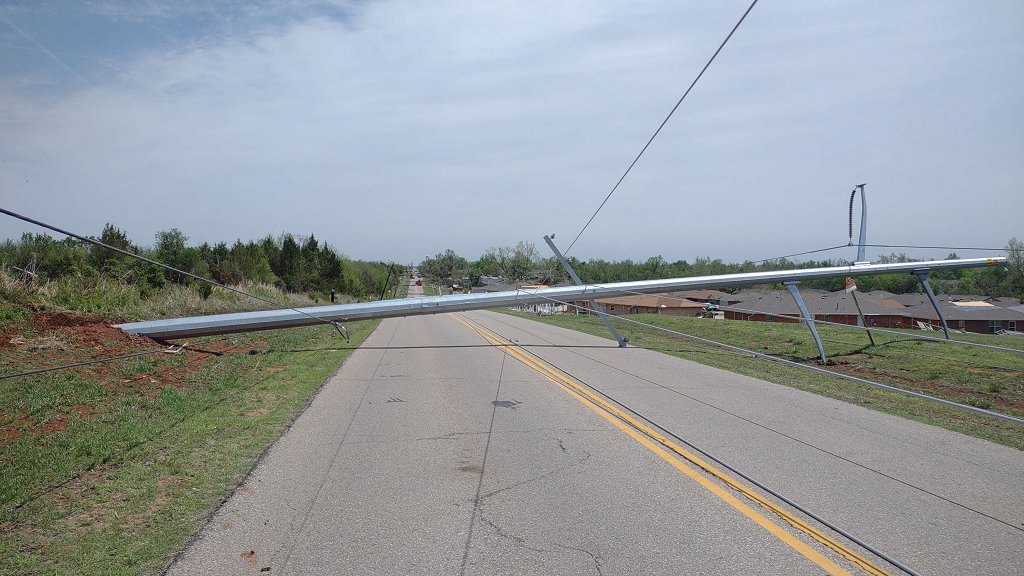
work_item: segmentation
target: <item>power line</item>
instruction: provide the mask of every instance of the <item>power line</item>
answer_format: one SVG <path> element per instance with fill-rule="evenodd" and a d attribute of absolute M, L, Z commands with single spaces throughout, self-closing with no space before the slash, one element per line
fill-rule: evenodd
<path fill-rule="evenodd" d="M 916 340 L 931 341 L 942 343 L 963 345 L 1009 352 L 1020 354 L 1024 354 L 1024 349 L 991 345 L 959 340 L 939 338 L 922 335 L 908 335 Z M 875 332 L 907 336 L 907 333 L 894 330 L 875 327 L 866 327 L 815 319 L 815 323 L 859 331 L 868 330 Z M 751 310 L 728 305 L 717 305 L 720 309 L 755 314 L 764 314 L 764 311 Z M 779 314 L 771 314 L 775 316 L 803 322 L 803 317 L 793 315 Z M 681 300 L 677 297 L 665 297 Z"/>
<path fill-rule="evenodd" d="M 732 472 L 767 493 L 865 549 L 911 576 L 920 576 L 915 571 L 881 551 L 858 538 L 852 534 L 806 508 L 701 448 L 660 425 L 650 418 L 606 392 L 587 382 L 578 376 L 546 359 L 541 359 L 556 369 L 631 414 L 637 417 L 710 460 Z M 645 432 L 611 412 L 616 418 L 642 433 Z M 663 442 L 647 434 L 652 439 L 678 454 L 679 452 Z M 505 337 L 505 341 L 514 342 L 510 339 Z M 512 342 L 513 346 L 522 346 Z M 698 464 L 690 459 L 690 463 Z"/>
<path fill-rule="evenodd" d="M 753 261 L 750 263 L 757 264 L 799 256 L 829 251 L 851 246 L 848 243 L 839 245 L 796 253 Z"/>
<path fill-rule="evenodd" d="M 931 246 L 907 245 L 875 244 L 864 244 L 865 247 L 892 248 L 925 249 L 971 250 L 986 251 L 995 251 L 999 252 L 1008 251 L 1012 251 L 1006 248 L 978 247 Z M 749 262 L 753 264 L 757 264 L 806 255 L 824 252 L 849 247 L 857 247 L 857 244 L 848 243 L 834 246 L 779 256 L 770 258 L 766 258 Z"/>
<path fill-rule="evenodd" d="M 1024 349 L 992 345 L 952 339 L 948 339 L 919 335 L 911 335 L 913 339 L 950 344 L 957 344 L 967 346 L 1011 352 L 1020 354 L 1024 354 Z M 863 327 L 817 319 L 813 321 L 817 324 L 829 325 L 847 329 L 860 331 L 866 329 Z M 721 309 L 754 314 L 764 313 L 765 312 L 718 304 L 717 306 Z M 909 336 L 905 332 L 875 327 L 866 327 L 872 331 L 903 336 Z M 689 299 L 668 294 L 659 295 L 660 298 L 682 302 Z M 781 314 L 772 314 L 775 316 L 802 321 L 803 317 Z M 649 294 L 631 290 L 619 290 L 624 293 L 634 295 L 651 296 Z M 600 284 L 588 284 L 597 288 L 605 288 Z"/>
<path fill-rule="evenodd" d="M 274 306 L 286 308 L 329 325 L 334 326 L 343 337 L 348 338 L 346 333 L 338 322 L 332 321 L 279 302 L 248 293 L 241 290 L 195 274 L 181 270 L 133 252 L 112 246 L 103 242 L 62 229 L 0 207 L 0 212 L 15 218 L 59 233 L 142 261 L 215 286 Z"/>
<path fill-rule="evenodd" d="M 1024 532 L 1024 528 L 945 497 L 922 487 L 900 479 L 884 472 L 792 436 L 766 425 L 693 396 L 674 388 L 625 369 L 608 363 L 574 350 L 577 346 L 568 345 L 563 347 L 554 345 L 552 341 L 523 328 L 496 318 L 495 321 L 514 329 L 520 330 L 549 344 L 545 347 L 560 347 L 580 357 L 651 384 L 671 393 L 682 397 L 740 420 L 854 465 L 969 511 L 1005 525 L 1019 531 Z M 638 416 L 676 438 L 679 438 L 658 424 L 638 413 L 634 412 Z M 613 398 L 590 384 L 585 384 L 616 403 Z M 707 354 L 707 348 L 699 349 L 694 348 L 686 351 Z M 517 345 L 525 349 L 528 345 L 517 343 Z M 725 353 L 739 355 L 737 352 L 725 351 Z M 617 347 L 612 344 L 605 347 Z M 651 347 L 646 350 L 657 350 Z M 550 363 L 546 358 L 541 358 Z"/>
<path fill-rule="evenodd" d="M 110 462 L 116 457 L 122 456 L 139 447 L 145 445 L 166 433 L 178 425 L 212 409 L 231 399 L 228 395 L 205 407 L 194 413 L 188 413 L 175 420 L 159 431 L 147 437 L 132 442 L 122 449 L 111 452 L 84 470 L 74 473 L 69 477 L 61 481 L 47 485 L 38 490 L 13 506 L 12 510 L 16 511 L 46 495 L 51 493 L 77 480 L 89 472 Z M 292 421 L 308 407 L 315 396 L 315 392 L 305 407 L 296 414 Z"/>
<path fill-rule="evenodd" d="M 760 352 L 663 327 L 618 316 L 613 316 L 615 319 L 674 334 L 713 345 L 745 353 L 760 358 L 798 368 L 824 374 L 912 397 L 982 414 L 989 416 L 1014 422 L 1020 424 L 1024 424 L 1024 419 L 1011 415 L 992 411 L 948 400 L 850 375 L 832 371 Z M 532 294 L 553 302 L 583 310 L 591 311 L 581 306 L 539 294 Z"/>
<path fill-rule="evenodd" d="M 910 245 L 875 244 L 863 244 L 867 247 L 890 248 L 924 249 L 962 250 L 992 251 L 1005 252 L 1015 251 L 1004 247 L 1000 248 L 986 247 L 967 247 L 945 246 L 932 246 Z"/>
<path fill-rule="evenodd" d="M 302 353 L 309 352 L 363 350 L 435 350 L 504 347 L 491 344 L 466 344 L 444 345 L 437 345 L 380 346 L 373 346 L 363 345 L 357 346 L 296 349 L 278 349 L 270 348 L 266 352 L 285 353 Z M 537 347 L 541 348 L 548 347 L 571 348 L 608 348 L 608 345 L 545 345 L 519 344 L 525 348 Z"/>
<path fill-rule="evenodd" d="M 225 352 L 231 351 L 231 349 L 221 352 L 209 352 L 187 342 L 179 345 L 170 344 L 168 348 L 141 351 L 137 352 L 68 364 L 36 369 L 15 373 L 0 375 L 0 380 L 10 379 L 69 369 L 91 365 L 161 353 L 176 354 L 187 349 L 195 352 L 219 355 Z M 231 336 L 202 341 L 199 344 L 206 344 L 231 340 Z M 354 349 L 356 348 L 339 348 L 339 350 Z"/>
<path fill-rule="evenodd" d="M 119 360 L 161 353 L 176 353 L 188 347 L 187 343 L 175 347 L 175 346 L 153 350 L 149 350 L 121 355 L 90 360 L 69 364 L 31 370 L 15 373 L 0 375 L 0 381 L 10 379 L 35 375 L 56 371 Z"/>
<path fill-rule="evenodd" d="M 880 349 L 880 351 L 886 351 L 881 347 L 895 344 L 914 343 L 919 342 L 916 338 L 912 337 L 901 339 L 896 338 L 878 343 L 874 345 L 822 337 L 822 341 L 837 344 L 859 347 L 849 352 L 843 353 L 833 353 L 829 355 L 834 358 L 845 356 L 854 353 L 862 352 L 869 347 L 875 347 Z M 1013 370 L 1015 369 L 969 359 L 957 359 L 951 361 L 973 366 L 998 370 Z M 907 348 L 898 348 L 894 351 L 901 352 L 948 361 L 950 361 L 949 357 L 938 354 L 931 354 L 922 350 Z M 856 327 L 861 331 L 864 327 Z"/>
<path fill-rule="evenodd" d="M 683 94 L 679 99 L 641 150 L 636 156 L 593 214 L 569 246 L 563 253 L 567 256 L 577 241 L 627 176 L 684 100 L 694 87 L 756 4 L 758 0 L 754 0 L 740 18 Z"/>
<path fill-rule="evenodd" d="M 864 244 L 865 247 L 886 248 L 928 249 L 961 250 L 994 251 L 1001 252 L 1008 251 L 1007 248 L 977 247 L 930 246 L 910 245 L 870 244 Z M 770 258 L 752 261 L 753 264 L 757 264 L 771 261 L 817 253 L 830 251 L 842 248 L 860 246 L 857 244 L 849 243 L 835 246 L 791 254 Z"/>

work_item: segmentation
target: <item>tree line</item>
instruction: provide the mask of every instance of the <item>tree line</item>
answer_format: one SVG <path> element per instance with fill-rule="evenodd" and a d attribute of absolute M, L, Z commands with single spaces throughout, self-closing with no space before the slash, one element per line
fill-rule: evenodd
<path fill-rule="evenodd" d="M 450 249 L 427 258 L 419 266 L 420 273 L 433 281 L 478 286 L 482 277 L 495 276 L 509 283 L 557 284 L 568 280 L 568 276 L 555 257 L 541 258 L 534 244 L 520 241 L 516 246 L 492 247 L 476 260 L 469 260 Z M 698 258 L 691 263 L 685 260 L 667 261 L 660 255 L 641 261 L 567 258 L 584 283 L 599 283 L 814 268 L 850 265 L 849 261 L 841 259 L 827 259 L 798 262 L 783 258 L 769 261 L 732 263 L 710 258 Z M 939 293 L 1024 297 L 1024 243 L 1012 237 L 1006 245 L 1007 266 L 935 271 L 930 278 L 933 289 Z M 882 290 L 894 293 L 909 293 L 921 291 L 917 278 L 909 274 L 883 274 L 857 278 L 858 289 L 863 292 Z M 836 291 L 844 288 L 844 278 L 803 280 L 802 287 Z M 893 253 L 879 258 L 878 263 L 913 262 L 904 254 Z M 957 253 L 950 253 L 946 259 L 958 259 Z"/>
<path fill-rule="evenodd" d="M 250 282 L 270 284 L 291 292 L 303 292 L 325 300 L 332 291 L 363 299 L 380 296 L 386 285 L 392 286 L 399 280 L 392 274 L 392 265 L 386 262 L 353 260 L 345 257 L 328 244 L 318 241 L 313 235 L 301 236 L 285 233 L 276 237 L 269 235 L 257 241 L 190 245 L 188 237 L 176 229 L 157 232 L 153 247 L 135 245 L 123 230 L 107 223 L 98 239 L 105 244 L 152 259 L 191 274 L 229 285 Z M 36 282 L 55 280 L 67 275 L 101 276 L 138 286 L 142 297 L 169 283 L 193 285 L 204 297 L 210 293 L 211 286 L 175 272 L 160 268 L 104 248 L 70 238 L 59 240 L 45 234 L 24 233 L 18 240 L 7 239 L 0 244 L 0 260 L 7 268 L 24 271 L 31 267 Z"/>
<path fill-rule="evenodd" d="M 397 281 L 388 262 L 351 260 L 314 237 L 286 233 L 246 242 L 189 245 L 188 237 L 176 228 L 156 233 L 153 246 L 146 247 L 133 244 L 125 231 L 107 223 L 98 239 L 106 244 L 147 257 L 192 274 L 230 285 L 248 282 L 271 284 L 288 291 L 306 293 L 325 300 L 332 291 L 362 299 L 375 298 Z M 69 238 L 58 241 L 49 235 L 26 233 L 19 239 L 0 242 L 0 263 L 17 271 L 32 267 L 37 281 L 55 280 L 67 275 L 102 276 L 137 286 L 142 297 L 169 283 L 192 284 L 201 294 L 208 295 L 211 286 L 106 249 Z M 493 247 L 472 261 L 449 249 L 425 259 L 419 266 L 421 274 L 436 282 L 479 286 L 483 277 L 498 277 L 504 282 L 554 285 L 569 280 L 566 273 L 555 257 L 542 258 L 534 244 L 522 241 L 513 246 Z M 570 263 L 585 283 L 598 283 L 849 265 L 847 260 L 831 259 L 797 262 L 786 259 L 756 262 L 729 263 L 709 257 L 669 262 L 659 255 L 641 261 L 569 258 Z M 1013 237 L 1006 245 L 1007 265 L 933 272 L 930 280 L 935 292 L 1024 298 L 1024 244 Z M 885 290 L 896 294 L 920 291 L 916 278 L 908 274 L 889 274 L 857 278 L 860 291 Z M 842 278 L 803 281 L 802 286 L 833 291 L 844 288 Z M 880 257 L 880 263 L 914 261 L 901 253 Z M 946 258 L 956 259 L 954 252 Z"/>

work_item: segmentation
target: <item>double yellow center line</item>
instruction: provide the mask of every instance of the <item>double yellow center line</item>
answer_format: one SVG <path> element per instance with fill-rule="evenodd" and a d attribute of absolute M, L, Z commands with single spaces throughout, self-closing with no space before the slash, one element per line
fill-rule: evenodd
<path fill-rule="evenodd" d="M 738 481 L 681 446 L 671 441 L 647 425 L 606 401 L 541 359 L 510 343 L 484 327 L 461 316 L 453 314 L 453 318 L 471 329 L 493 345 L 500 346 L 510 355 L 558 386 L 681 472 L 729 504 L 779 539 L 832 575 L 850 575 L 847 571 L 773 521 L 768 518 L 698 471 L 695 467 L 777 516 L 790 525 L 844 558 L 868 574 L 882 576 L 888 574 L 858 553 Z"/>

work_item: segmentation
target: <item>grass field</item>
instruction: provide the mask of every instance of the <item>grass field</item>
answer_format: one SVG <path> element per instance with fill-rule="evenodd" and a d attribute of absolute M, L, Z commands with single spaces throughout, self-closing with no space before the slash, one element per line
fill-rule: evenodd
<path fill-rule="evenodd" d="M 0 574 L 144 574 L 157 572 L 203 523 L 208 513 L 230 493 L 325 380 L 348 355 L 348 351 L 325 351 L 327 347 L 356 346 L 375 327 L 375 321 L 349 324 L 353 342 L 346 346 L 329 327 L 302 328 L 195 344 L 195 351 L 127 361 L 106 369 L 56 372 L 42 377 L 8 380 L 0 390 L 0 407 L 5 426 L 18 425 L 19 433 L 0 448 Z"/>
<path fill-rule="evenodd" d="M 438 292 L 439 286 L 435 284 L 425 283 L 424 282 L 422 286 L 424 296 L 429 296 L 446 295 L 451 293 L 450 287 L 441 287 L 441 293 Z"/>
<path fill-rule="evenodd" d="M 0 277 L 0 375 L 135 352 L 157 352 L 133 358 L 0 381 L 0 575 L 69 574 L 157 574 L 203 524 L 209 513 L 232 491 L 347 356 L 377 326 L 375 321 L 348 323 L 352 343 L 343 342 L 332 327 L 323 326 L 193 340 L 182 353 L 163 353 L 164 346 L 144 338 L 128 336 L 109 326 L 110 321 L 263 308 L 268 306 L 217 288 L 206 300 L 190 287 L 170 286 L 142 301 L 132 288 L 101 280 L 69 279 L 30 289 Z M 283 293 L 270 286 L 248 285 L 241 288 L 292 306 L 317 304 L 308 296 Z"/>
<path fill-rule="evenodd" d="M 818 327 L 834 371 L 985 408 L 1024 417 L 1024 354 L 916 340 L 912 331 L 903 336 L 875 333 L 876 346 L 871 345 L 864 331 L 825 326 Z M 857 404 L 986 439 L 1024 450 L 1024 426 L 922 400 L 735 352 L 617 318 L 616 327 L 634 345 Z M 817 350 L 806 326 L 794 324 L 710 320 L 659 315 L 634 315 L 629 319 L 816 366 Z M 511 314 L 608 338 L 610 334 L 597 316 L 554 315 L 544 316 L 501 310 Z M 1024 337 L 956 334 L 957 339 L 1024 349 Z"/>

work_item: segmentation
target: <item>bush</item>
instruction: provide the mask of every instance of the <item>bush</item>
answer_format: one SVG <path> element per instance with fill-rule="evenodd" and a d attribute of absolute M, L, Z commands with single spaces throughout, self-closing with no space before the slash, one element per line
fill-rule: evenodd
<path fill-rule="evenodd" d="M 209 283 L 205 282 L 196 282 L 195 287 L 197 291 L 203 300 L 207 300 L 213 292 L 213 285 Z"/>

